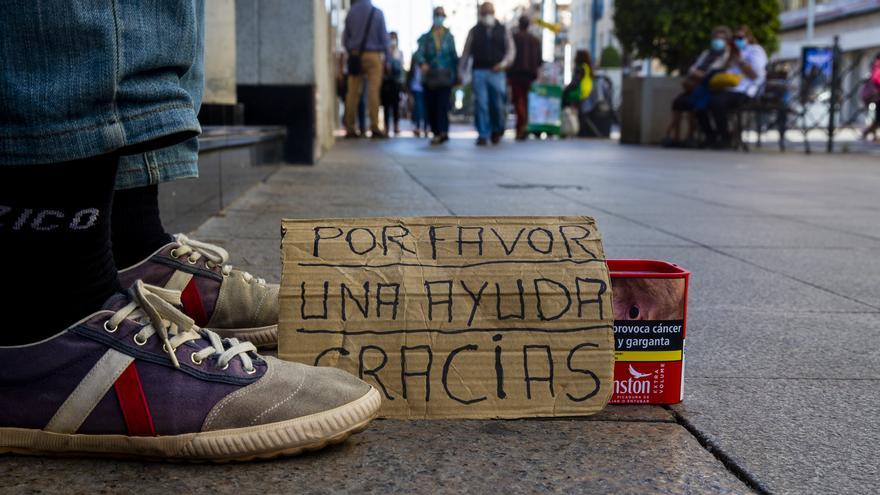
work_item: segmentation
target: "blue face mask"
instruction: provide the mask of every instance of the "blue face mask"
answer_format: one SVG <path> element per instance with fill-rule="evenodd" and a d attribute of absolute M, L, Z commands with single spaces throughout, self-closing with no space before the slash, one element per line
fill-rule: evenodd
<path fill-rule="evenodd" d="M 726 45 L 725 40 L 718 38 L 713 38 L 711 41 L 711 49 L 714 51 L 723 51 Z"/>
<path fill-rule="evenodd" d="M 433 19 L 433 25 L 437 27 L 439 27 L 443 25 L 445 21 L 445 17 L 443 16 L 434 16 Z"/>
<path fill-rule="evenodd" d="M 743 38 L 738 38 L 736 39 L 735 40 L 735 44 L 737 48 L 741 51 L 745 49 L 748 45 L 747 41 Z"/>

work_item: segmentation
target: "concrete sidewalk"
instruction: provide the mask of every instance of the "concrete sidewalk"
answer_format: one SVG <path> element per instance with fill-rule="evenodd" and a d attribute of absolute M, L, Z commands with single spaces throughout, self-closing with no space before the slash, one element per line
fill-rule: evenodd
<path fill-rule="evenodd" d="M 426 492 L 697 493 L 873 493 L 877 491 L 876 445 L 880 444 L 880 208 L 880 163 L 872 156 L 761 153 L 741 154 L 629 147 L 601 141 L 504 142 L 501 146 L 477 150 L 470 140 L 455 139 L 442 148 L 430 148 L 425 140 L 393 139 L 385 142 L 341 141 L 317 167 L 286 167 L 196 230 L 197 238 L 226 246 L 239 266 L 273 280 L 280 279 L 279 226 L 281 217 L 312 217 L 504 214 L 539 215 L 588 214 L 598 219 L 609 258 L 655 258 L 676 262 L 692 270 L 684 404 L 673 407 L 611 407 L 595 418 L 515 421 L 381 421 L 343 445 L 310 456 L 245 465 L 172 465 L 65 459 L 0 457 L 0 477 L 4 492 L 136 491 L 144 493 L 209 489 L 218 493 Z"/>

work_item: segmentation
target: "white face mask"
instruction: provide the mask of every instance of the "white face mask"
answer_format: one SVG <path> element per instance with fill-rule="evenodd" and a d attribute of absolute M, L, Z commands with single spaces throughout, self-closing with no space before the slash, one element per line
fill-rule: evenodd
<path fill-rule="evenodd" d="M 489 27 L 495 26 L 494 25 L 496 21 L 496 20 L 493 14 L 486 14 L 481 16 L 481 22 L 485 25 Z"/>

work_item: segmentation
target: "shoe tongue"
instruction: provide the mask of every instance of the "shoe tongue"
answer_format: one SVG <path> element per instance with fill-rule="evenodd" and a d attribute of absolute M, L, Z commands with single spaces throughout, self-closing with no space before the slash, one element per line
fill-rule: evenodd
<path fill-rule="evenodd" d="M 102 308 L 104 310 L 116 312 L 126 306 L 130 301 L 129 296 L 122 292 L 119 292 L 112 295 L 104 304 Z"/>

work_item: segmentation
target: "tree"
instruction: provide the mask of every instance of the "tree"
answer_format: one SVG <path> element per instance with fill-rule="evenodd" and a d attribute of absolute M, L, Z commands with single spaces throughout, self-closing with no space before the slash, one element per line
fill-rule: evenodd
<path fill-rule="evenodd" d="M 619 0 L 615 3 L 614 22 L 616 35 L 624 51 L 634 58 L 657 58 L 666 68 L 668 73 L 678 72 L 683 73 L 703 50 L 708 47 L 712 28 L 718 25 L 726 25 L 733 29 L 743 24 L 750 26 L 758 41 L 769 54 L 778 48 L 779 13 L 780 5 L 779 0 Z"/>
<path fill-rule="evenodd" d="M 620 54 L 616 48 L 612 45 L 608 45 L 601 51 L 600 60 L 600 66 L 603 68 L 617 68 L 621 67 L 621 58 Z"/>

